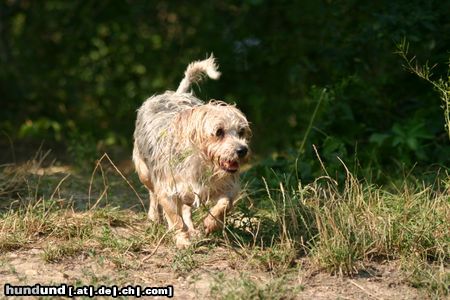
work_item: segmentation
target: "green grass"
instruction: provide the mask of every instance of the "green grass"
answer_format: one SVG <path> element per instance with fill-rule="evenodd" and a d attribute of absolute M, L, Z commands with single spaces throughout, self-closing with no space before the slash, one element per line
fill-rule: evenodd
<path fill-rule="evenodd" d="M 357 179 L 346 170 L 346 179 L 339 183 L 327 176 L 305 185 L 298 180 L 284 180 L 274 177 L 262 180 L 263 190 L 248 190 L 247 195 L 238 201 L 236 210 L 230 215 L 222 234 L 218 233 L 186 250 L 173 252 L 169 267 L 177 274 L 189 274 L 201 267 L 201 255 L 195 250 L 206 244 L 208 250 L 205 255 L 213 255 L 216 247 L 225 245 L 235 253 L 227 258 L 229 264 L 240 270 L 257 270 L 271 274 L 275 279 L 263 284 L 244 276 L 228 280 L 218 277 L 210 292 L 217 299 L 238 299 L 243 298 L 268 299 L 287 298 L 293 287 L 283 284 L 282 277 L 300 268 L 297 260 L 307 258 L 310 264 L 319 270 L 344 276 L 353 276 L 371 263 L 395 260 L 399 262 L 403 274 L 410 285 L 425 290 L 434 298 L 444 297 L 449 294 L 450 226 L 450 177 L 446 175 L 430 186 L 405 181 L 401 186 L 379 187 Z M 166 235 L 165 227 L 148 223 L 145 212 L 121 208 L 110 205 L 97 205 L 94 209 L 75 210 L 70 201 L 57 197 L 57 193 L 46 194 L 30 188 L 31 181 L 26 176 L 10 178 L 25 178 L 28 183 L 26 198 L 19 198 L 18 203 L 0 213 L 0 251 L 5 252 L 41 245 L 44 250 L 42 256 L 45 262 L 54 263 L 80 255 L 91 255 L 108 261 L 121 270 L 133 270 L 140 267 L 141 260 L 136 260 L 136 256 L 150 254 L 161 240 L 168 247 L 173 247 L 171 234 Z M 53 189 L 62 188 L 60 180 L 53 182 Z M 17 182 L 10 186 L 17 190 L 21 183 Z M 200 210 L 194 220 L 206 212 Z M 111 203 L 114 195 L 109 195 Z"/>
<path fill-rule="evenodd" d="M 63 243 L 59 242 L 56 244 L 48 243 L 44 249 L 43 256 L 44 261 L 49 262 L 58 262 L 65 258 L 73 257 L 79 254 L 83 251 L 83 244 L 78 240 L 69 240 Z"/>
<path fill-rule="evenodd" d="M 427 290 L 430 296 L 435 299 L 448 295 L 450 291 L 450 273 L 447 259 L 446 264 L 441 261 L 431 263 L 419 257 L 407 256 L 402 259 L 402 269 L 408 279 L 410 284 L 414 287 Z"/>
<path fill-rule="evenodd" d="M 42 243 L 44 248 L 43 259 L 48 262 L 57 262 L 65 258 L 72 257 L 88 251 L 97 251 L 108 254 L 108 258 L 117 266 L 121 267 L 129 263 L 136 265 L 136 263 L 124 258 L 134 252 L 150 252 L 149 246 L 157 242 L 166 231 L 162 226 L 149 223 L 145 213 L 138 213 L 109 206 L 86 211 L 76 212 L 69 207 L 58 207 L 54 201 L 39 199 L 15 210 L 8 210 L 0 214 L 0 251 L 11 251 L 29 247 L 37 243 Z M 170 243 L 170 238 L 166 240 Z"/>
<path fill-rule="evenodd" d="M 295 295 L 303 289 L 301 285 L 294 287 L 288 285 L 286 279 L 283 277 L 272 279 L 269 282 L 265 283 L 258 282 L 242 274 L 239 277 L 231 279 L 225 277 L 223 273 L 220 273 L 215 276 L 213 286 L 212 284 L 210 295 L 211 299 L 229 300 L 248 299 L 257 299 L 261 300 L 268 299 L 295 299 Z"/>
<path fill-rule="evenodd" d="M 294 185 L 291 181 L 281 182 L 270 178 L 271 182 L 265 181 L 265 194 L 257 193 L 239 206 L 245 208 L 250 204 L 255 205 L 251 217 L 257 219 L 260 224 L 251 234 L 247 234 L 233 222 L 228 225 L 228 235 L 234 245 L 239 245 L 241 252 L 248 260 L 260 266 L 263 270 L 281 274 L 294 266 L 296 257 L 308 257 L 318 268 L 331 273 L 347 276 L 355 275 L 373 261 L 380 262 L 391 260 L 401 261 L 403 273 L 411 285 L 425 289 L 433 296 L 449 295 L 450 224 L 450 178 L 446 175 L 432 186 L 404 183 L 399 187 L 384 188 L 359 181 L 347 170 L 347 179 L 339 183 L 328 177 L 321 178 L 310 184 L 303 185 L 297 180 Z"/>
<path fill-rule="evenodd" d="M 195 259 L 194 254 L 194 248 L 190 247 L 182 250 L 178 250 L 174 255 L 172 259 L 171 266 L 172 270 L 178 274 L 186 274 L 197 268 L 199 266 L 199 262 Z"/>

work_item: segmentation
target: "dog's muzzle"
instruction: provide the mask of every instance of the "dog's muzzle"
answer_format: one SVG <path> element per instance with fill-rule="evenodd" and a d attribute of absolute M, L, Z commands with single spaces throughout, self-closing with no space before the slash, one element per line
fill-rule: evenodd
<path fill-rule="evenodd" d="M 239 167 L 239 162 L 236 160 L 230 160 L 226 161 L 221 161 L 220 166 L 223 170 L 229 173 L 234 173 L 238 171 Z"/>

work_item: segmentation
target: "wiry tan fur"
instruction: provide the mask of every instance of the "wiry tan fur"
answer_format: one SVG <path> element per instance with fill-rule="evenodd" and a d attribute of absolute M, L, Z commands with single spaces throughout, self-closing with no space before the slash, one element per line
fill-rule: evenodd
<path fill-rule="evenodd" d="M 232 105 L 213 100 L 205 104 L 189 91 L 191 85 L 202 80 L 206 76 L 216 79 L 220 76 L 213 56 L 205 60 L 194 62 L 189 65 L 176 92 L 170 91 L 148 98 L 138 110 L 134 138 L 133 161 L 141 182 L 148 188 L 150 195 L 149 219 L 159 223 L 163 210 L 169 226 L 176 230 L 176 243 L 179 248 L 189 246 L 191 237 L 198 234 L 191 220 L 191 208 L 210 200 L 216 203 L 204 221 L 205 233 L 209 233 L 221 227 L 224 221 L 224 216 L 230 208 L 239 191 L 239 166 L 248 156 L 248 143 L 251 134 L 248 122 L 242 112 Z"/>

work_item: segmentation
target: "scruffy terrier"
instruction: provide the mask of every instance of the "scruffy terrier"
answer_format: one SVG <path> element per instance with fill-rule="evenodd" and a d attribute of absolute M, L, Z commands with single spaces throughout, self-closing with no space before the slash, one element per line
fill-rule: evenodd
<path fill-rule="evenodd" d="M 205 103 L 194 96 L 190 89 L 191 84 L 200 82 L 205 76 L 216 80 L 221 76 L 212 54 L 208 59 L 191 63 L 186 69 L 184 77 L 176 91 L 167 91 L 163 94 L 150 97 L 138 110 L 134 138 L 133 161 L 141 182 L 148 188 L 150 196 L 149 220 L 160 223 L 163 210 L 170 229 L 176 229 L 175 239 L 177 247 L 184 248 L 190 245 L 190 238 L 200 233 L 195 229 L 191 217 L 191 209 L 209 201 L 214 201 L 214 205 L 203 222 L 206 234 L 222 227 L 226 213 L 231 207 L 239 192 L 239 168 L 243 161 L 247 159 L 249 152 L 248 144 L 251 134 L 249 123 L 243 113 L 234 106 L 215 100 Z"/>

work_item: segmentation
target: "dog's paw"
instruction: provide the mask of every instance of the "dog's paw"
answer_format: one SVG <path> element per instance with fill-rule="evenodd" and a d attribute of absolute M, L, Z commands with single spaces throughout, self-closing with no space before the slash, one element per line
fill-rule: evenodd
<path fill-rule="evenodd" d="M 188 231 L 188 232 L 190 236 L 190 237 L 195 238 L 197 238 L 201 236 L 201 232 L 200 231 L 196 229 L 190 228 Z"/>
<path fill-rule="evenodd" d="M 214 231 L 222 227 L 222 225 L 220 221 L 216 220 L 213 216 L 209 215 L 204 219 L 204 222 L 205 234 L 208 235 Z"/>
<path fill-rule="evenodd" d="M 187 232 L 179 232 L 175 235 L 176 247 L 180 249 L 184 249 L 188 248 L 191 244 L 191 243 L 189 239 L 189 233 Z"/>

